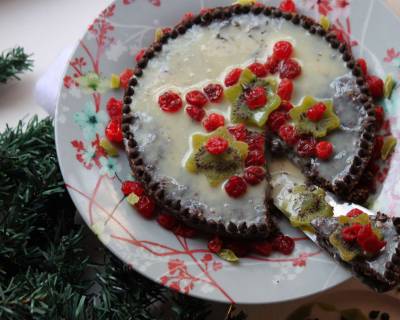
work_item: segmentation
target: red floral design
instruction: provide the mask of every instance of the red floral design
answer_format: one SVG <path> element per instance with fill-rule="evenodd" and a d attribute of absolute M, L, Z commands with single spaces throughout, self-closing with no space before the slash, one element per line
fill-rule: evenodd
<path fill-rule="evenodd" d="M 195 282 L 199 281 L 199 279 L 189 274 L 187 267 L 184 261 L 179 259 L 173 259 L 168 262 L 168 275 L 162 276 L 160 280 L 162 284 L 168 286 L 172 289 L 180 292 L 189 293 L 194 287 Z"/>
<path fill-rule="evenodd" d="M 101 167 L 100 161 L 99 163 L 99 158 L 103 156 L 107 156 L 106 153 L 102 147 L 101 148 L 99 144 L 100 142 L 99 137 L 97 137 L 92 143 L 92 148 L 93 146 L 95 148 L 95 152 L 93 157 L 90 162 L 85 162 L 84 155 L 85 152 L 87 152 L 87 148 L 85 146 L 83 141 L 79 140 L 75 140 L 71 141 L 71 144 L 76 151 L 76 159 L 81 163 L 82 163 L 85 168 L 89 170 L 93 168 L 93 162 L 97 167 Z"/>
<path fill-rule="evenodd" d="M 345 20 L 345 25 L 338 19 L 337 18 L 334 25 L 332 25 L 332 29 L 336 32 L 336 35 L 340 41 L 344 41 L 345 42 L 349 45 L 353 47 L 358 45 L 358 41 L 351 39 L 351 26 L 350 19 L 348 16 Z"/>
<path fill-rule="evenodd" d="M 148 0 L 151 4 L 157 7 L 159 7 L 161 4 L 161 0 Z M 121 2 L 125 5 L 128 5 L 133 3 L 136 0 L 124 0 Z"/>
<path fill-rule="evenodd" d="M 388 63 L 392 62 L 393 59 L 400 57 L 400 52 L 394 49 L 395 48 L 389 48 L 391 49 L 387 49 L 386 54 L 386 58 L 385 56 L 384 61 Z"/>
<path fill-rule="evenodd" d="M 332 7 L 330 1 L 331 0 L 317 0 L 315 5 L 317 6 L 318 10 L 318 11 L 321 15 L 325 15 L 326 16 L 332 11 Z"/>
<path fill-rule="evenodd" d="M 305 253 L 301 253 L 297 258 L 295 258 L 292 264 L 296 267 L 302 267 L 306 266 L 307 259 L 309 256 L 309 255 Z"/>

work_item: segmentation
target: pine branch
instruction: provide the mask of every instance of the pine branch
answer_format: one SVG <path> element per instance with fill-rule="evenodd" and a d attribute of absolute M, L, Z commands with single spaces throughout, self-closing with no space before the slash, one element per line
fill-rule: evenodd
<path fill-rule="evenodd" d="M 0 83 L 6 83 L 8 80 L 13 78 L 19 80 L 18 75 L 25 71 L 32 70 L 33 64 L 33 60 L 30 59 L 31 55 L 25 54 L 23 47 L 17 47 L 1 54 L 0 55 Z"/>
<path fill-rule="evenodd" d="M 104 265 L 94 266 L 84 245 L 85 233 L 88 229 L 76 224 L 74 220 L 75 209 L 66 189 L 57 162 L 54 139 L 52 120 L 48 119 L 40 121 L 35 117 L 25 127 L 21 122 L 15 129 L 7 128 L 0 136 L 0 311 L 0 319 L 105 319 L 137 319 L 141 320 L 160 319 L 172 320 L 205 319 L 210 312 L 208 303 L 175 293 L 164 287 L 143 277 L 123 264 L 103 247 L 105 252 Z M 160 305 L 172 311 L 168 313 L 158 312 Z M 94 272 L 94 278 L 86 278 Z M 233 317 L 231 319 L 245 319 Z"/>

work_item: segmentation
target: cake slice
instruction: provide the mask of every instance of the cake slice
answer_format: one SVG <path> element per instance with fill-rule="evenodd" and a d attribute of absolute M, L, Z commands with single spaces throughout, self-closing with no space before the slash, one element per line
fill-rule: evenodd
<path fill-rule="evenodd" d="M 382 292 L 390 290 L 397 286 L 400 282 L 400 218 L 391 218 L 379 212 L 376 216 L 369 216 L 359 210 L 355 209 L 346 216 L 325 218 L 318 218 L 311 222 L 314 227 L 319 245 L 329 253 L 334 258 L 352 271 L 355 276 L 377 291 Z"/>
<path fill-rule="evenodd" d="M 316 129 L 319 139 L 329 137 L 340 157 L 322 162 L 316 159 L 308 159 L 300 164 L 308 176 L 324 187 L 340 190 L 356 183 L 369 157 L 374 133 L 369 132 L 374 121 L 371 103 L 364 86 L 364 81 L 348 47 L 307 17 L 256 4 L 252 6 L 235 5 L 207 10 L 194 17 L 188 16 L 171 31 L 164 31 L 144 53 L 138 64 L 125 95 L 123 125 L 126 148 L 134 175 L 155 198 L 161 208 L 169 211 L 188 224 L 206 231 L 232 237 L 265 238 L 277 230 L 272 221 L 269 208 L 271 189 L 268 179 L 268 164 L 264 161 L 264 128 L 274 113 L 284 109 L 281 99 L 284 84 L 295 85 L 290 100 L 296 105 L 305 105 L 311 101 L 327 103 L 328 109 L 326 127 Z M 342 140 L 350 140 L 349 148 L 341 144 Z M 310 125 L 299 120 L 300 125 Z"/>

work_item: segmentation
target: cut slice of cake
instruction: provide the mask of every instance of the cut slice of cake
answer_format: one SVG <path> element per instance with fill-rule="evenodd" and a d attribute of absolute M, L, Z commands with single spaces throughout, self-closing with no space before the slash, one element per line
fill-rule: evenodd
<path fill-rule="evenodd" d="M 301 164 L 307 175 L 324 186 L 336 190 L 356 183 L 369 157 L 374 132 L 368 132 L 374 119 L 369 98 L 365 93 L 364 81 L 347 46 L 307 17 L 256 4 L 252 6 L 236 5 L 208 10 L 194 17 L 187 17 L 172 30 L 163 32 L 144 53 L 126 90 L 123 123 L 126 148 L 135 177 L 143 183 L 162 209 L 168 210 L 186 223 L 206 231 L 232 237 L 267 237 L 276 231 L 269 209 L 271 189 L 268 179 L 268 165 L 264 156 L 265 127 L 277 114 L 292 115 L 292 122 L 297 117 L 297 129 L 303 128 L 301 139 L 315 133 L 314 139 L 329 139 L 338 153 L 329 160 L 310 159 Z M 322 124 L 310 123 L 302 120 L 302 114 L 311 105 L 322 102 L 327 110 Z M 306 109 L 290 109 L 284 99 L 290 99 L 292 103 Z M 340 144 L 344 140 L 349 140 L 348 144 Z"/>
<path fill-rule="evenodd" d="M 374 289 L 381 292 L 391 290 L 400 283 L 400 218 L 391 218 L 383 214 L 379 213 L 375 216 L 369 216 L 357 209 L 353 209 L 347 216 L 324 218 L 319 218 L 312 221 L 312 226 L 314 227 L 319 245 L 338 261 L 351 270 L 355 276 Z"/>

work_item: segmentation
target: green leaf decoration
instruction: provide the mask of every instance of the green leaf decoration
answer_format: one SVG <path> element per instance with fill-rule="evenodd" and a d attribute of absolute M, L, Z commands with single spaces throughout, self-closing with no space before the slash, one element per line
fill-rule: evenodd
<path fill-rule="evenodd" d="M 133 206 L 134 205 L 138 203 L 140 198 L 134 193 L 133 192 L 131 193 L 127 196 L 127 202 L 131 205 Z"/>
<path fill-rule="evenodd" d="M 300 105 L 290 110 L 289 114 L 293 120 L 296 128 L 299 133 L 306 134 L 311 134 L 317 138 L 321 138 L 327 135 L 327 133 L 340 127 L 340 120 L 338 116 L 334 113 L 332 100 L 323 100 L 319 101 L 314 98 L 310 96 L 305 96 L 302 101 Z M 306 112 L 311 108 L 318 102 L 324 103 L 326 107 L 323 117 L 320 121 L 315 122 L 308 119 Z"/>
<path fill-rule="evenodd" d="M 384 142 L 381 151 L 381 156 L 382 160 L 387 160 L 390 155 L 394 150 L 397 144 L 397 140 L 395 137 L 391 136 L 388 136 L 384 138 Z"/>
<path fill-rule="evenodd" d="M 112 157 L 117 157 L 119 154 L 118 148 L 117 148 L 106 138 L 102 138 L 100 141 L 99 145 L 104 149 L 107 154 L 108 155 Z"/>
<path fill-rule="evenodd" d="M 234 263 L 239 261 L 239 259 L 233 251 L 229 249 L 222 249 L 221 251 L 217 253 L 218 256 L 224 260 L 230 262 L 234 262 Z"/>
<path fill-rule="evenodd" d="M 392 75 L 390 74 L 385 78 L 384 85 L 384 97 L 388 99 L 390 99 L 394 88 L 396 84 L 395 80 L 394 80 Z"/>

